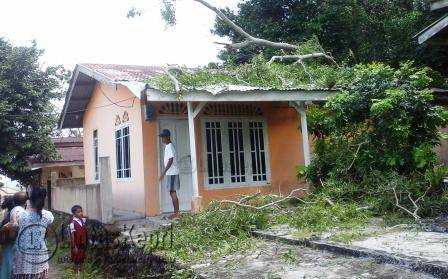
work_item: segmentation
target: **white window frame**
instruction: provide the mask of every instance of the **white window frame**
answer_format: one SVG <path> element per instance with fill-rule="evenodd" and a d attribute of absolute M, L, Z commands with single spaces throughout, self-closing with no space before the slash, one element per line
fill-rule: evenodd
<path fill-rule="evenodd" d="M 204 184 L 206 189 L 220 189 L 259 186 L 271 186 L 271 177 L 269 151 L 268 134 L 268 128 L 266 119 L 262 117 L 229 117 L 206 117 L 201 119 L 202 154 L 202 156 L 204 163 Z M 210 121 L 219 122 L 221 123 L 221 140 L 223 155 L 223 166 L 224 184 L 210 184 L 208 174 L 207 147 L 206 131 L 205 124 Z M 245 182 L 231 182 L 230 153 L 228 138 L 228 122 L 234 122 L 237 121 L 243 122 L 243 135 L 245 172 L 246 180 Z M 252 164 L 251 158 L 250 141 L 249 122 L 253 122 L 251 121 L 262 122 L 263 124 L 263 137 L 265 148 L 266 174 L 266 181 L 253 181 Z"/>
<path fill-rule="evenodd" d="M 115 127 L 114 134 L 115 157 L 115 172 L 114 176 L 117 182 L 118 181 L 127 181 L 131 180 L 132 176 L 132 169 L 131 158 L 132 154 L 131 149 L 131 127 L 128 122 L 124 124 L 122 124 Z M 120 177 L 122 178 L 117 177 L 118 170 L 117 165 L 118 164 L 117 149 L 116 143 L 117 141 L 116 132 L 119 130 L 123 131 L 126 128 L 130 129 L 129 130 L 129 135 L 128 133 L 129 141 L 129 166 L 130 176 L 128 177 Z M 120 137 L 120 138 L 122 142 L 121 143 L 122 148 L 120 154 L 123 164 L 122 166 L 124 166 L 124 151 L 125 153 L 123 142 L 123 136 Z M 125 169 L 121 169 L 121 171 L 127 170 Z"/>
<path fill-rule="evenodd" d="M 100 180 L 100 168 L 99 163 L 100 165 L 99 158 L 99 136 L 98 129 L 94 129 L 92 134 L 93 144 L 93 153 L 94 165 L 94 181 L 97 182 Z M 96 138 L 95 135 L 95 131 L 96 133 Z"/>

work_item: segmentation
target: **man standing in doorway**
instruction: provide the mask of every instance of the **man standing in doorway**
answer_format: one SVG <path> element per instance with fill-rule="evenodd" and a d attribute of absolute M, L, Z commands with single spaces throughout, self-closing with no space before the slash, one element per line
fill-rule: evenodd
<path fill-rule="evenodd" d="M 179 214 L 179 202 L 176 191 L 180 190 L 179 168 L 178 168 L 176 152 L 175 148 L 170 138 L 171 135 L 169 130 L 165 129 L 158 136 L 162 138 L 162 142 L 165 144 L 164 157 L 164 165 L 165 167 L 160 176 L 159 181 L 161 182 L 165 179 L 165 184 L 167 189 L 170 193 L 174 209 L 174 213 L 167 218 L 172 219 L 177 218 Z"/>

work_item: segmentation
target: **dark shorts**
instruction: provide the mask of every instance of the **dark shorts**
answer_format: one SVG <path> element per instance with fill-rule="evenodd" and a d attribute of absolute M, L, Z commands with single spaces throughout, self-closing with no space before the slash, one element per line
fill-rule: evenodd
<path fill-rule="evenodd" d="M 180 188 L 180 182 L 179 175 L 166 175 L 165 182 L 166 187 L 168 191 L 172 192 L 173 191 L 178 191 Z"/>
<path fill-rule="evenodd" d="M 86 256 L 86 247 L 82 247 L 77 250 L 77 254 L 72 248 L 71 251 L 71 258 L 73 263 L 76 264 L 82 264 L 85 262 Z"/>

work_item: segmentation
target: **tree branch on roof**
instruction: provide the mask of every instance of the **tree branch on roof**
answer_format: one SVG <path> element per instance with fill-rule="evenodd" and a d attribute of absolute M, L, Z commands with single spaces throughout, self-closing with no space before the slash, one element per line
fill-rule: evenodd
<path fill-rule="evenodd" d="M 168 67 L 166 67 L 163 69 L 165 73 L 171 81 L 172 81 L 175 88 L 175 92 L 178 93 L 180 92 L 180 84 L 179 82 L 174 75 L 170 73 L 170 68 Z"/>
<path fill-rule="evenodd" d="M 227 48 L 239 49 L 251 45 L 255 44 L 256 45 L 263 46 L 276 49 L 293 50 L 297 50 L 297 46 L 292 44 L 280 42 L 274 42 L 267 40 L 255 37 L 246 32 L 246 31 L 231 20 L 219 9 L 211 4 L 204 0 L 193 0 L 201 4 L 216 13 L 219 18 L 223 21 L 231 28 L 240 35 L 246 39 L 245 41 L 238 43 L 226 44 Z"/>

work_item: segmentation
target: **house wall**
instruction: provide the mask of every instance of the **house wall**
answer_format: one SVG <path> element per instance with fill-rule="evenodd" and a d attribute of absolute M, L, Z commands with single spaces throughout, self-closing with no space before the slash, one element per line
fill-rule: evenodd
<path fill-rule="evenodd" d="M 196 140 L 196 146 L 198 162 L 198 177 L 200 194 L 203 198 L 204 206 L 214 199 L 231 199 L 236 198 L 242 195 L 254 193 L 260 191 L 263 193 L 276 193 L 289 194 L 291 189 L 299 187 L 306 188 L 307 186 L 299 182 L 296 176 L 296 166 L 304 164 L 303 158 L 302 139 L 300 128 L 300 120 L 298 114 L 295 109 L 290 108 L 286 102 L 268 103 L 261 102 L 256 104 L 261 108 L 267 123 L 269 157 L 271 174 L 271 184 L 269 185 L 252 187 L 248 186 L 233 188 L 217 189 L 206 189 L 204 184 L 205 178 L 205 164 L 203 154 L 202 156 L 203 147 L 201 131 L 201 119 L 204 117 L 203 112 L 195 118 Z M 156 215 L 160 214 L 158 173 L 159 173 L 158 165 L 157 120 L 158 114 L 161 104 L 154 103 L 155 111 L 155 120 L 149 121 L 143 121 L 143 145 L 145 165 L 145 184 L 147 188 L 147 194 L 146 198 L 147 204 L 146 215 Z"/>
<path fill-rule="evenodd" d="M 41 178 L 41 185 L 46 186 L 48 185 L 48 181 L 52 180 L 51 179 L 51 172 L 57 172 L 59 178 L 80 178 L 84 177 L 84 166 L 80 165 L 82 166 L 72 166 L 50 167 L 46 167 L 42 169 Z"/>
<path fill-rule="evenodd" d="M 446 139 L 441 139 L 440 143 L 441 144 L 435 147 L 435 151 L 437 155 L 438 159 L 438 163 L 447 165 L 448 167 L 448 140 Z M 448 134 L 448 128 L 444 128 L 439 130 L 441 131 L 439 132 L 446 134 Z"/>
<path fill-rule="evenodd" d="M 118 84 L 116 89 L 108 85 L 97 82 L 90 101 L 85 111 L 83 119 L 85 175 L 86 184 L 94 184 L 100 182 L 94 178 L 94 164 L 93 131 L 98 130 L 98 147 L 99 157 L 110 157 L 111 175 L 113 198 L 113 207 L 119 209 L 145 213 L 145 198 L 143 154 L 142 150 L 143 142 L 140 101 L 125 87 Z M 129 124 L 130 130 L 130 136 L 131 178 L 121 179 L 116 178 L 116 153 L 115 141 L 116 117 L 119 116 L 122 120 L 125 110 L 128 114 L 130 120 L 125 124 Z"/>
<path fill-rule="evenodd" d="M 435 153 L 436 151 L 438 163 L 447 165 L 448 167 L 448 139 L 441 139 L 440 141 L 440 145 L 436 146 L 434 149 Z M 444 103 L 437 103 L 437 105 L 441 106 L 446 110 L 448 110 L 448 105 Z M 439 132 L 444 134 L 448 134 L 448 128 L 443 128 L 439 130 Z"/>

